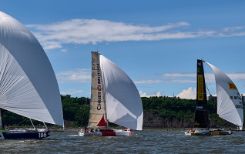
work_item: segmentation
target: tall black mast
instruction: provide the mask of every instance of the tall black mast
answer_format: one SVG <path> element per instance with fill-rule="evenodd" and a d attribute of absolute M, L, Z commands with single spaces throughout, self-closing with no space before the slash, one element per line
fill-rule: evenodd
<path fill-rule="evenodd" d="M 199 128 L 208 128 L 209 126 L 209 122 L 207 106 L 207 102 L 206 89 L 204 73 L 203 65 L 203 61 L 198 59 L 197 62 L 197 80 L 196 103 L 195 120 L 194 127 Z"/>
<path fill-rule="evenodd" d="M 0 129 L 4 129 L 3 118 L 3 113 L 2 115 L 3 111 L 0 107 Z"/>

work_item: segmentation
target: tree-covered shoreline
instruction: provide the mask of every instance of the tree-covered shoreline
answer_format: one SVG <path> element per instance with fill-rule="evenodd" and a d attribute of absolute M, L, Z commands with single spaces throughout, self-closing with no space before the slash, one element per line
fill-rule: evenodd
<path fill-rule="evenodd" d="M 144 112 L 144 120 L 143 124 L 144 128 L 188 128 L 193 126 L 194 120 L 195 104 L 195 100 L 181 99 L 177 97 L 172 97 L 162 96 L 160 97 L 142 97 L 143 108 Z M 89 105 L 90 99 L 85 97 L 72 97 L 69 95 L 62 95 L 61 97 L 63 105 L 63 112 L 65 123 L 65 127 L 71 128 L 82 127 L 86 126 L 88 122 L 89 114 Z M 210 123 L 210 127 L 214 128 L 217 127 L 236 127 L 231 124 L 219 118 L 216 112 L 216 99 L 212 99 L 208 101 L 207 107 L 209 112 Z M 26 126 L 30 125 L 29 119 L 19 116 L 13 113 L 7 111 L 3 111 L 3 118 L 5 126 L 9 127 L 14 126 Z M 35 121 L 35 125 L 42 125 Z"/>

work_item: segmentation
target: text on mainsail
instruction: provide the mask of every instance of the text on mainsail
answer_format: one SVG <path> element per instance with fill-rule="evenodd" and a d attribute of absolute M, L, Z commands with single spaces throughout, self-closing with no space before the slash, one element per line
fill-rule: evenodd
<path fill-rule="evenodd" d="M 100 66 L 101 65 L 97 64 L 97 85 L 98 95 L 98 99 L 97 110 L 101 110 L 102 95 L 101 86 L 101 73 Z"/>

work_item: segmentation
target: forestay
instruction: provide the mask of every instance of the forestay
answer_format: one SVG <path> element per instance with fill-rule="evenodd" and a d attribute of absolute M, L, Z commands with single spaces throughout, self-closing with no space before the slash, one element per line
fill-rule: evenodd
<path fill-rule="evenodd" d="M 237 88 L 231 79 L 225 74 L 218 69 L 218 68 L 211 64 L 207 62 L 206 62 L 211 68 L 213 71 L 215 75 L 216 84 L 217 102 L 217 113 L 221 118 L 226 120 L 238 126 L 241 130 L 243 126 L 243 107 L 242 100 Z"/>
<path fill-rule="evenodd" d="M 39 43 L 33 35 L 17 21 L 8 15 L 0 11 L 0 107 L 7 110 L 26 117 L 40 121 L 64 126 L 61 100 L 57 82 L 55 75 L 47 56 Z"/>
<path fill-rule="evenodd" d="M 138 130 L 142 130 L 143 116 L 143 112 L 141 99 L 137 89 L 135 85 L 131 79 L 118 67 L 108 59 L 101 55 L 100 56 L 100 63 L 102 74 L 102 76 L 104 80 L 105 90 L 106 112 L 108 121 L 128 128 Z"/>

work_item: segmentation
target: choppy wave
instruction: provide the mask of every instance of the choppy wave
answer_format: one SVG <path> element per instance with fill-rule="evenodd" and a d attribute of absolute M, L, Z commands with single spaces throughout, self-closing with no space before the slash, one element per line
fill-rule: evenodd
<path fill-rule="evenodd" d="M 79 153 L 104 153 L 108 154 L 117 153 L 157 153 L 155 154 L 164 153 L 235 153 L 233 152 L 241 153 L 245 153 L 245 137 L 244 139 L 245 132 L 236 132 L 229 136 L 201 137 L 185 136 L 183 130 L 156 130 L 145 130 L 140 132 L 136 132 L 135 136 L 129 137 L 82 137 L 78 136 L 76 131 L 52 132 L 50 137 L 42 140 L 4 140 L 0 141 L 0 153 L 19 153 L 17 154 L 26 153 L 45 154 L 54 153 L 63 154 L 70 153 L 74 154 Z"/>

